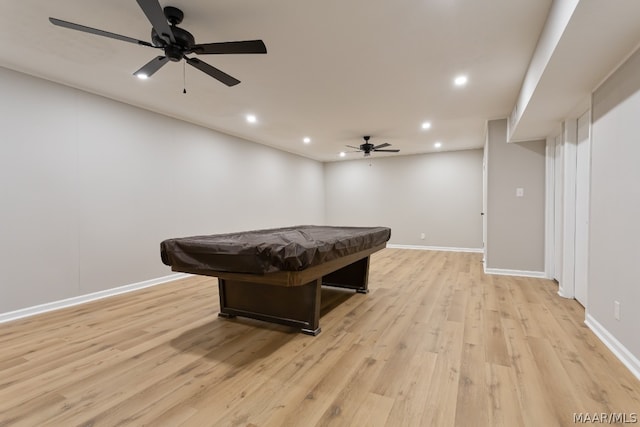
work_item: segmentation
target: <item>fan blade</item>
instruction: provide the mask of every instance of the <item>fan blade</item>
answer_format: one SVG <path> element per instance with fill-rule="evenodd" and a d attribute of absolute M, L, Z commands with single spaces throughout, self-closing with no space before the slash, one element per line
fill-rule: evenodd
<path fill-rule="evenodd" d="M 262 40 L 250 40 L 246 41 L 240 41 L 226 42 L 202 44 L 194 45 L 191 50 L 193 53 L 200 54 L 266 54 L 267 52 L 265 44 Z"/>
<path fill-rule="evenodd" d="M 157 0 L 137 0 L 138 4 L 145 14 L 147 18 L 158 35 L 164 39 L 168 44 L 176 41 L 172 30 L 165 16 L 162 8 Z"/>
<path fill-rule="evenodd" d="M 139 40 L 129 37 L 105 31 L 73 23 L 50 17 L 49 20 L 54 25 L 74 30 L 80 31 L 114 39 L 151 47 L 155 47 L 151 43 Z"/>
<path fill-rule="evenodd" d="M 144 75 L 147 77 L 151 76 L 170 60 L 166 57 L 162 56 L 158 56 L 150 61 L 137 71 L 133 74 L 137 76 Z"/>
<path fill-rule="evenodd" d="M 218 69 L 196 58 L 187 58 L 185 55 L 185 60 L 192 66 L 207 74 L 223 83 L 228 86 L 232 86 L 237 85 L 240 81 Z"/>
<path fill-rule="evenodd" d="M 372 151 L 381 152 L 398 152 L 401 150 L 397 149 L 375 149 Z"/>
<path fill-rule="evenodd" d="M 392 145 L 388 143 L 384 143 L 373 147 L 374 150 L 377 149 L 386 147 Z"/>
<path fill-rule="evenodd" d="M 353 146 L 349 145 L 346 145 L 346 147 L 352 148 L 358 150 L 362 150 L 358 147 Z"/>

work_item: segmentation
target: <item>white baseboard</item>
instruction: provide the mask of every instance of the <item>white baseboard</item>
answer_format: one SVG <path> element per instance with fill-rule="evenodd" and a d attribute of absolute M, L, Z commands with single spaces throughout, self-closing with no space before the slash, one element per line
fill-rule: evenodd
<path fill-rule="evenodd" d="M 399 249 L 422 250 L 438 251 L 461 252 L 465 252 L 482 253 L 484 249 L 480 248 L 468 248 L 446 247 L 427 246 L 411 245 L 388 244 L 387 247 L 390 248 Z"/>
<path fill-rule="evenodd" d="M 515 276 L 526 277 L 539 278 L 546 279 L 547 277 L 545 272 L 532 271 L 514 270 L 505 269 L 487 268 L 485 266 L 484 271 L 485 274 L 502 275 Z"/>
<path fill-rule="evenodd" d="M 568 295 L 564 293 L 562 289 L 559 289 L 557 293 L 560 297 L 568 299 L 575 299 L 574 296 Z"/>
<path fill-rule="evenodd" d="M 117 295 L 142 289 L 190 276 L 184 273 L 177 273 L 166 276 L 105 290 L 70 298 L 21 309 L 5 313 L 0 313 L 0 323 L 8 322 L 22 318 L 77 305 Z"/>
<path fill-rule="evenodd" d="M 640 360 L 636 357 L 591 315 L 587 313 L 585 323 L 591 330 L 609 349 L 631 372 L 634 376 L 640 380 Z"/>

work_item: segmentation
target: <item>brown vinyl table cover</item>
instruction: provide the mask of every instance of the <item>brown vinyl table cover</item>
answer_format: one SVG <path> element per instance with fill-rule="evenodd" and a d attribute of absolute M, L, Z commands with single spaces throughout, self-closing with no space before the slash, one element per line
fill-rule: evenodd
<path fill-rule="evenodd" d="M 211 275 L 215 272 L 262 274 L 280 271 L 298 271 L 384 244 L 390 239 L 391 228 L 382 227 L 295 226 L 291 227 L 268 229 L 222 234 L 168 239 L 161 243 L 161 258 L 164 264 L 171 266 L 172 270 L 197 274 Z"/>

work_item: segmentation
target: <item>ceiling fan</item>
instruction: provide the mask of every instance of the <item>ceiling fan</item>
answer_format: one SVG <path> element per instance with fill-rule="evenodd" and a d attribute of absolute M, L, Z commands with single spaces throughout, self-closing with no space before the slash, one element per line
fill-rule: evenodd
<path fill-rule="evenodd" d="M 184 15 L 180 9 L 168 6 L 163 9 L 157 0 L 136 0 L 152 26 L 151 35 L 152 43 L 50 17 L 49 19 L 52 24 L 69 29 L 80 31 L 140 45 L 163 50 L 165 54 L 156 57 L 134 73 L 137 77 L 144 78 L 150 77 L 169 61 L 178 62 L 183 59 L 190 65 L 216 79 L 228 86 L 234 86 L 241 81 L 208 64 L 196 58 L 186 56 L 192 54 L 200 55 L 217 54 L 267 54 L 266 46 L 262 40 L 254 40 L 196 44 L 194 36 L 187 31 L 176 26 L 182 22 Z"/>
<path fill-rule="evenodd" d="M 383 149 L 383 148 L 391 146 L 391 144 L 385 143 L 375 146 L 369 142 L 370 136 L 363 136 L 365 143 L 360 145 L 358 148 L 353 146 L 347 145 L 347 147 L 355 149 L 359 152 L 363 152 L 365 157 L 370 156 L 371 152 L 399 152 L 399 149 Z"/>

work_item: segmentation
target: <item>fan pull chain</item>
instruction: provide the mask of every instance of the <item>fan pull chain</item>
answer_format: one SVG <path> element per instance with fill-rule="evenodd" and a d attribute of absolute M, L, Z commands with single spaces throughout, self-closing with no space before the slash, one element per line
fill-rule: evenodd
<path fill-rule="evenodd" d="M 183 61 L 183 94 L 185 94 L 187 93 L 186 88 L 186 61 Z"/>

